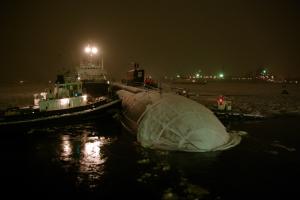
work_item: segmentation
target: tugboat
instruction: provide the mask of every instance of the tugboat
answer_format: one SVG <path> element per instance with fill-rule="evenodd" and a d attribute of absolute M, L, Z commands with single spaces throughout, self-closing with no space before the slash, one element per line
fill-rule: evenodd
<path fill-rule="evenodd" d="M 89 100 L 87 95 L 82 93 L 82 82 L 78 81 L 72 82 L 65 82 L 63 76 L 59 75 L 53 89 L 49 89 L 45 92 L 41 92 L 40 94 L 34 94 L 34 105 L 28 107 L 22 108 L 17 107 L 8 109 L 4 112 L 0 118 L 0 127 L 27 126 L 31 126 L 47 124 L 55 122 L 65 122 L 77 120 L 83 121 L 82 120 L 95 118 L 101 116 L 117 114 L 121 106 L 121 101 L 117 97 L 104 95 Z"/>
<path fill-rule="evenodd" d="M 98 47 L 89 45 L 85 47 L 83 56 L 82 57 L 80 65 L 77 69 L 77 79 L 83 82 L 83 89 L 87 95 L 91 96 L 92 97 L 96 97 L 101 96 L 107 94 L 109 87 L 110 82 L 108 78 L 107 72 L 104 70 L 103 61 L 103 52 L 99 52 Z"/>
<path fill-rule="evenodd" d="M 12 128 L 22 126 L 31 126 L 47 124 L 55 122 L 62 122 L 62 123 L 79 120 L 80 121 L 107 115 L 113 115 L 117 113 L 121 107 L 121 100 L 115 95 L 113 93 L 107 79 L 104 83 L 105 78 L 99 73 L 95 73 L 95 77 L 94 81 L 89 82 L 86 78 L 93 74 L 98 67 L 96 66 L 92 66 L 89 72 L 88 68 L 82 67 L 82 70 L 77 73 L 81 76 L 75 77 L 68 77 L 64 75 L 58 75 L 53 88 L 47 90 L 38 94 L 34 94 L 34 104 L 24 108 L 11 108 L 0 114 L 0 127 L 7 127 Z M 89 87 L 91 84 L 98 87 Z M 99 79 L 101 75 L 103 79 Z M 96 52 L 93 49 L 91 51 Z M 83 77 L 83 82 L 81 79 Z"/>

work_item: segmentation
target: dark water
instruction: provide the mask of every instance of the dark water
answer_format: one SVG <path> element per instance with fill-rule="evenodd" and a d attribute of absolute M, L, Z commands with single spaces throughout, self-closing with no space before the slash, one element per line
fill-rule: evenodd
<path fill-rule="evenodd" d="M 126 132 L 117 121 L 112 119 L 100 120 L 90 123 L 28 130 L 21 130 L 14 134 L 1 132 L 1 173 L 2 191 L 7 193 L 11 197 L 20 195 L 27 198 L 51 199 L 63 197 L 75 198 L 84 196 L 84 199 L 213 199 L 286 199 L 293 194 L 297 195 L 300 167 L 299 163 L 300 137 L 300 117 L 282 117 L 252 123 L 242 122 L 230 125 L 231 129 L 248 131 L 248 135 L 243 137 L 241 144 L 230 150 L 220 152 L 206 153 L 169 152 L 145 149 L 138 145 L 134 136 Z"/>

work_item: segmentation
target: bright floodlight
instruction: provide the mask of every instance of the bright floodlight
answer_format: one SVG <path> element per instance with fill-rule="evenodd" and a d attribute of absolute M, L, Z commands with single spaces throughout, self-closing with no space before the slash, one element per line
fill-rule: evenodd
<path fill-rule="evenodd" d="M 89 46 L 85 48 L 85 52 L 88 53 L 90 53 L 92 50 Z"/>
<path fill-rule="evenodd" d="M 95 47 L 92 48 L 92 53 L 96 54 L 98 51 L 99 50 Z"/>

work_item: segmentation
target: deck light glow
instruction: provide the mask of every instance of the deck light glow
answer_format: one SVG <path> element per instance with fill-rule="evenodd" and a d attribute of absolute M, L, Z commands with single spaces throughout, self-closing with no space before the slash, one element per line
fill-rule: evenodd
<path fill-rule="evenodd" d="M 69 104 L 69 98 L 65 98 L 60 100 L 60 104 L 63 106 Z"/>

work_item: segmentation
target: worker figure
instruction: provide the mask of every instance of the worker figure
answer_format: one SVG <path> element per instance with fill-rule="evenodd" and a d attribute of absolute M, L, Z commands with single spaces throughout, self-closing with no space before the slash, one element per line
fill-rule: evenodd
<path fill-rule="evenodd" d="M 225 98 L 223 95 L 220 95 L 217 100 L 218 108 L 218 110 L 225 110 L 226 105 Z"/>

